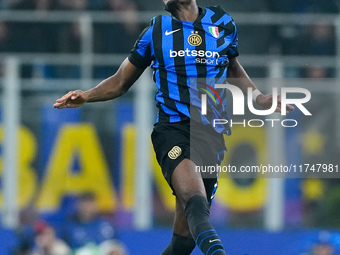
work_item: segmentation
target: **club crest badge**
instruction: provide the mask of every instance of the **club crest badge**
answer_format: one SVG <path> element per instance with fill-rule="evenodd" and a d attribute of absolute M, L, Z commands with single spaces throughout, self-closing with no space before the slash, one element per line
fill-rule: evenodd
<path fill-rule="evenodd" d="M 196 32 L 192 32 L 194 33 L 190 35 L 188 39 L 188 43 L 193 46 L 197 46 L 201 45 L 203 41 L 201 36 L 199 35 L 197 31 Z"/>
<path fill-rule="evenodd" d="M 168 153 L 169 158 L 175 160 L 173 159 L 177 159 L 182 153 L 182 149 L 178 146 L 174 146 Z"/>

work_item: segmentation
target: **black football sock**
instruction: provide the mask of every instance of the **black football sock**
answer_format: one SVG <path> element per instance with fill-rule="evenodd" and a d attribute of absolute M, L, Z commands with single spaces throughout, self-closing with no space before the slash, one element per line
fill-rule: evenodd
<path fill-rule="evenodd" d="M 195 241 L 191 238 L 186 237 L 178 235 L 174 233 L 172 239 L 170 243 L 166 248 L 161 254 L 162 255 L 190 255 L 196 245 Z"/>
<path fill-rule="evenodd" d="M 204 196 L 200 195 L 194 195 L 188 202 L 185 209 L 185 213 L 189 226 L 192 235 L 197 245 L 203 253 L 205 255 L 226 255 L 226 253 L 220 239 L 217 234 L 215 230 L 211 224 L 209 220 L 210 215 L 208 202 Z"/>

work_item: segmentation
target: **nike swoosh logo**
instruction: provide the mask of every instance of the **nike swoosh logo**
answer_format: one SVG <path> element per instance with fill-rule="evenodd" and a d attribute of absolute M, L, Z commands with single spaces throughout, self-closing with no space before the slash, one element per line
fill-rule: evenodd
<path fill-rule="evenodd" d="M 209 240 L 209 243 L 211 243 L 216 241 L 220 241 L 220 239 L 215 239 L 213 240 Z"/>
<path fill-rule="evenodd" d="M 182 29 L 176 29 L 178 30 L 169 31 L 171 32 L 166 31 L 165 34 L 167 36 L 176 32 L 180 31 Z"/>

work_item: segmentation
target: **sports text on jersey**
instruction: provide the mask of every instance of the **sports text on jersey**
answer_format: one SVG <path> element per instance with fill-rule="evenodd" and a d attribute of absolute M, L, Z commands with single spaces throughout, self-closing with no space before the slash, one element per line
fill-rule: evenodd
<path fill-rule="evenodd" d="M 208 51 L 200 50 L 191 50 L 188 49 L 184 50 L 176 51 L 170 50 L 170 56 L 171 58 L 178 57 L 191 57 L 189 56 L 198 57 L 205 57 L 212 58 L 216 59 L 220 57 L 219 53 L 217 52 Z"/>
<path fill-rule="evenodd" d="M 210 64 L 217 64 L 218 59 L 220 58 L 220 54 L 218 52 L 199 50 L 191 50 L 187 49 L 185 50 L 180 50 L 178 51 L 170 50 L 170 58 L 181 57 L 199 57 L 195 59 L 196 64 L 197 63 L 200 63 L 205 64 L 203 63 Z"/>

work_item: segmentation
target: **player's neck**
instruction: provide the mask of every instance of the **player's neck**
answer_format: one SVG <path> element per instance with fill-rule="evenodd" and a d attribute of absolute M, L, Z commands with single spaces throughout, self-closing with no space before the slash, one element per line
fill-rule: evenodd
<path fill-rule="evenodd" d="M 174 17 L 182 21 L 194 22 L 198 17 L 199 15 L 199 9 L 195 1 L 189 5 L 178 5 L 176 9 L 176 10 L 171 12 Z"/>

